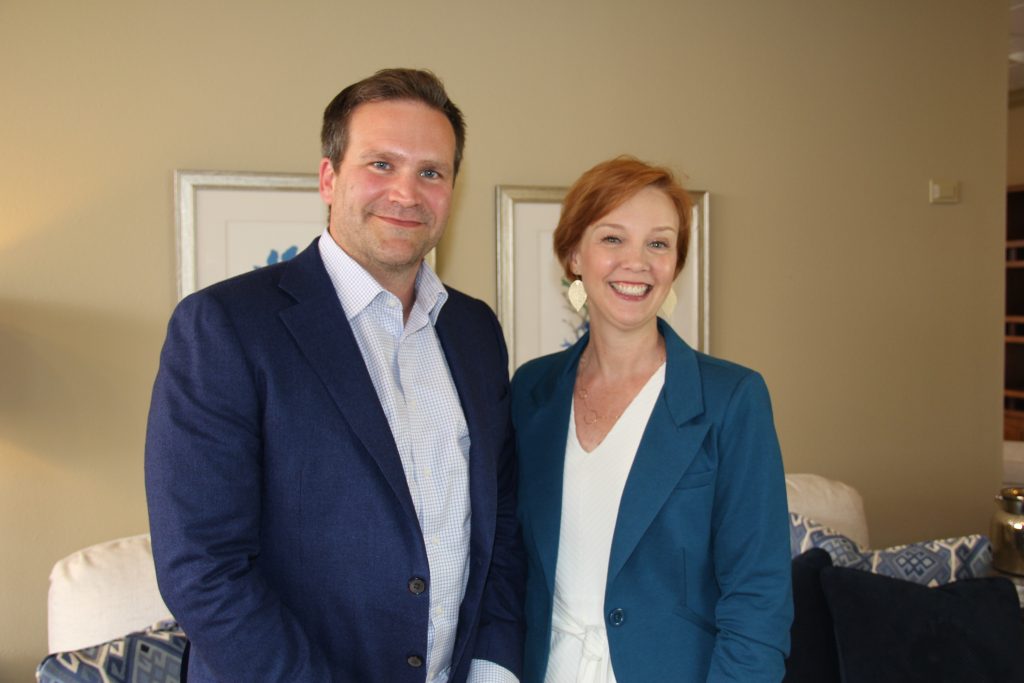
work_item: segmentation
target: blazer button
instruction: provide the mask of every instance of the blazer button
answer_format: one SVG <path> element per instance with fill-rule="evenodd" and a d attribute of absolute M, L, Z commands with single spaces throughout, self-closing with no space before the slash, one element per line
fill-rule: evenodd
<path fill-rule="evenodd" d="M 417 655 L 409 655 L 407 658 L 407 662 L 410 667 L 414 668 L 418 668 L 422 667 L 424 662 L 422 657 Z"/>
<path fill-rule="evenodd" d="M 426 583 L 422 578 L 414 577 L 408 581 L 408 590 L 415 595 L 421 595 L 426 589 Z"/>
<path fill-rule="evenodd" d="M 617 608 L 608 613 L 608 618 L 611 625 L 616 627 L 620 626 L 624 623 L 625 619 L 625 615 L 623 609 Z"/>

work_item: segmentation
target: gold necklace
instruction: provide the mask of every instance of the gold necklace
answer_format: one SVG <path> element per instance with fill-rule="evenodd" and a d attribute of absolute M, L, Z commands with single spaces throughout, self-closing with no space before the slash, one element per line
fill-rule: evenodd
<path fill-rule="evenodd" d="M 617 420 L 621 413 L 617 413 L 608 415 L 603 415 L 591 406 L 589 402 L 589 391 L 583 387 L 581 383 L 577 382 L 576 393 L 581 400 L 584 408 L 583 415 L 583 420 L 586 425 L 592 425 L 598 422 L 606 419 L 613 423 Z M 589 362 L 589 349 L 581 355 L 579 365 L 580 369 L 586 368 Z"/>
<path fill-rule="evenodd" d="M 586 425 L 592 425 L 603 420 L 607 420 L 613 423 L 621 416 L 621 412 L 603 415 L 589 404 L 589 391 L 577 380 L 575 393 L 579 396 L 583 405 L 583 420 Z M 581 355 L 579 363 L 579 371 L 587 367 L 589 363 L 589 346 Z M 665 362 L 664 352 L 662 352 L 659 365 Z"/>
<path fill-rule="evenodd" d="M 589 404 L 589 392 L 582 387 L 577 387 L 577 394 L 582 401 L 584 409 L 583 414 L 583 420 L 585 424 L 592 425 L 604 419 L 608 419 L 612 422 L 618 419 L 619 414 L 603 416 Z"/>

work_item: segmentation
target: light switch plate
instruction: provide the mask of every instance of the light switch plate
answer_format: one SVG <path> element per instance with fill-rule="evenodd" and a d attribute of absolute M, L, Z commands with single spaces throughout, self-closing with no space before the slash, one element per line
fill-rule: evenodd
<path fill-rule="evenodd" d="M 955 180 L 939 180 L 931 179 L 929 182 L 929 202 L 933 204 L 938 204 L 959 203 L 959 182 Z"/>

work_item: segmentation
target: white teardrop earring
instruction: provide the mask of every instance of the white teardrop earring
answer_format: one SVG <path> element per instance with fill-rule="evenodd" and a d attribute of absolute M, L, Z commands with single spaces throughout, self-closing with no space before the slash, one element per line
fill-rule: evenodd
<path fill-rule="evenodd" d="M 660 308 L 659 311 L 662 317 L 666 320 L 670 320 L 677 304 L 677 296 L 673 288 L 670 288 L 667 295 Z"/>
<path fill-rule="evenodd" d="M 587 294 L 581 278 L 577 278 L 569 285 L 567 292 L 567 299 L 576 312 L 579 313 L 586 303 L 587 299 Z"/>

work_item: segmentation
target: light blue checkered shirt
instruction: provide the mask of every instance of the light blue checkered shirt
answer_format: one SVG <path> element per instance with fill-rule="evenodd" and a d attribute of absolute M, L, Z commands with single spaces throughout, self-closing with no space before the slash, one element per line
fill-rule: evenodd
<path fill-rule="evenodd" d="M 320 254 L 350 324 L 392 432 L 400 456 L 425 543 L 430 573 L 428 595 L 430 600 L 426 663 L 428 683 L 447 683 L 460 606 L 468 580 L 469 568 L 470 510 L 468 462 L 471 445 L 463 410 L 434 326 L 448 295 L 439 278 L 424 262 L 416 278 L 416 299 L 405 323 L 401 301 L 387 290 L 335 243 L 326 229 L 319 241 Z M 516 677 L 501 666 L 485 660 L 473 660 L 469 683 L 501 683 L 517 681 Z"/>

